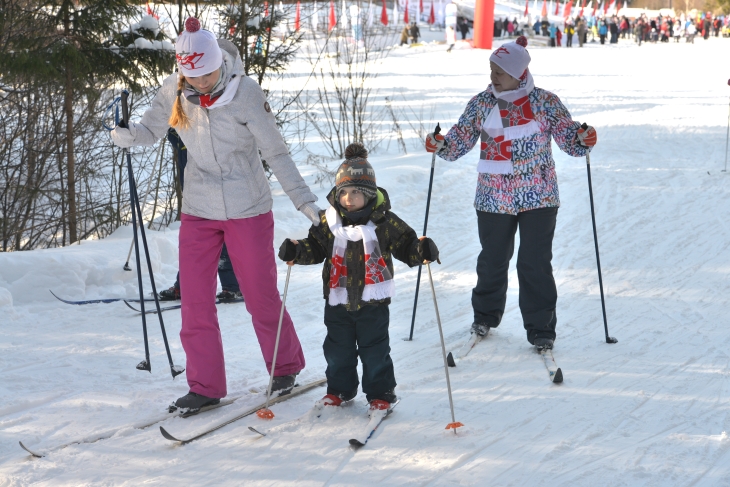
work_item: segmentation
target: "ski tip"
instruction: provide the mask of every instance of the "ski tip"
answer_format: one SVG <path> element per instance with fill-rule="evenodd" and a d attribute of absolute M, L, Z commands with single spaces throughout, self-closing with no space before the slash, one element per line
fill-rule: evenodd
<path fill-rule="evenodd" d="M 553 383 L 562 383 L 563 381 L 563 376 L 562 371 L 559 367 L 553 377 Z"/>
<path fill-rule="evenodd" d="M 452 352 L 449 352 L 449 353 L 447 357 L 447 363 L 449 367 L 454 367 L 456 366 L 454 358 Z"/>
<path fill-rule="evenodd" d="M 357 439 L 351 439 L 350 438 L 349 443 L 352 447 L 356 449 L 361 447 L 365 445 L 364 443 Z"/>
<path fill-rule="evenodd" d="M 263 437 L 267 436 L 266 434 L 262 432 L 251 426 L 249 426 L 248 429 L 253 432 L 257 434 L 262 436 Z"/>
<path fill-rule="evenodd" d="M 36 458 L 42 458 L 45 456 L 44 455 L 34 452 L 29 449 L 24 445 L 22 441 L 19 441 L 19 444 L 21 448 L 27 452 L 32 456 Z"/>
<path fill-rule="evenodd" d="M 163 437 L 171 441 L 180 442 L 182 442 L 182 440 L 177 439 L 168 432 L 167 432 L 163 426 L 160 426 L 160 431 Z"/>

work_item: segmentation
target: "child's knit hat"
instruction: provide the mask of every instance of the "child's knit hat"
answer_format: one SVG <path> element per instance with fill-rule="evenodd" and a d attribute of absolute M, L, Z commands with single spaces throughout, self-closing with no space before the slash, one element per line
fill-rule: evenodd
<path fill-rule="evenodd" d="M 512 77 L 516 79 L 521 79 L 527 69 L 531 59 L 529 54 L 526 48 L 528 39 L 524 36 L 520 36 L 513 42 L 506 43 L 491 53 L 490 61 L 496 64 Z"/>
<path fill-rule="evenodd" d="M 221 67 L 223 61 L 222 52 L 214 35 L 210 32 L 201 28 L 199 20 L 190 16 L 185 23 L 185 29 L 180 35 L 175 43 L 176 58 L 180 71 L 184 76 L 195 77 L 206 75 Z"/>
<path fill-rule="evenodd" d="M 345 153 L 345 160 L 338 169 L 335 182 L 336 188 L 336 197 L 339 198 L 340 190 L 345 187 L 352 186 L 357 186 L 369 200 L 376 196 L 377 192 L 376 180 L 374 171 L 367 159 L 368 153 L 367 149 L 360 143 L 354 143 L 347 146 Z"/>

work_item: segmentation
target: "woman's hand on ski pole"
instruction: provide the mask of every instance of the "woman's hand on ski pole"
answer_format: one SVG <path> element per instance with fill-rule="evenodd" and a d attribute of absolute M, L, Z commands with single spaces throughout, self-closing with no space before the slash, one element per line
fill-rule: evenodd
<path fill-rule="evenodd" d="M 585 122 L 578 131 L 577 136 L 579 144 L 585 147 L 592 147 L 596 145 L 597 141 L 597 132 L 593 127 L 588 125 Z"/>
<path fill-rule="evenodd" d="M 295 265 L 294 259 L 296 258 L 298 242 L 299 241 L 286 238 L 280 247 L 278 255 L 279 258 L 287 263 L 287 265 L 291 266 Z"/>
<path fill-rule="evenodd" d="M 439 255 L 439 251 L 436 245 L 433 240 L 427 237 L 423 236 L 419 238 L 419 244 L 418 242 L 417 250 L 423 262 L 423 264 L 427 264 L 436 261 L 440 264 Z"/>

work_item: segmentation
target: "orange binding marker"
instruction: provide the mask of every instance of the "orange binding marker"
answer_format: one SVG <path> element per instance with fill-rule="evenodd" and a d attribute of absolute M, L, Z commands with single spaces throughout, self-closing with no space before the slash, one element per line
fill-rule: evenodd
<path fill-rule="evenodd" d="M 452 422 L 447 425 L 445 429 L 452 429 L 456 430 L 456 428 L 463 427 L 464 425 L 460 422 Z"/>

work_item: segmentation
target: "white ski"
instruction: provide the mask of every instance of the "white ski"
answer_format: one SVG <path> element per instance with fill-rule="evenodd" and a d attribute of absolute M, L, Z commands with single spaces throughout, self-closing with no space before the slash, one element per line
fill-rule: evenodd
<path fill-rule="evenodd" d="M 488 334 L 483 336 L 477 334 L 472 332 L 469 338 L 465 344 L 457 351 L 455 357 L 450 351 L 447 357 L 447 362 L 450 367 L 456 367 L 455 359 L 461 359 L 465 357 L 479 342 L 488 336 Z"/>
<path fill-rule="evenodd" d="M 393 410 L 400 401 L 399 399 L 386 410 L 375 410 L 371 412 L 370 420 L 367 426 L 361 434 L 356 437 L 349 440 L 350 445 L 354 448 L 359 448 L 365 445 L 372 436 L 382 421 L 391 414 Z"/>
<path fill-rule="evenodd" d="M 226 426 L 245 417 L 250 416 L 266 406 L 266 401 L 245 411 L 241 414 L 233 418 L 220 423 L 196 435 L 186 438 L 178 438 L 169 433 L 164 427 L 160 426 L 161 434 L 167 439 L 182 444 L 186 444 L 198 439 Z M 304 386 L 296 387 L 288 394 L 282 395 L 272 398 L 269 402 L 270 405 L 285 401 L 291 398 L 304 393 L 327 382 L 326 379 L 322 379 L 306 384 Z"/>
<path fill-rule="evenodd" d="M 557 365 L 553 356 L 551 349 L 538 349 L 538 353 L 542 356 L 544 363 L 548 371 L 550 380 L 554 383 L 563 383 L 563 375 L 561 369 Z"/>

